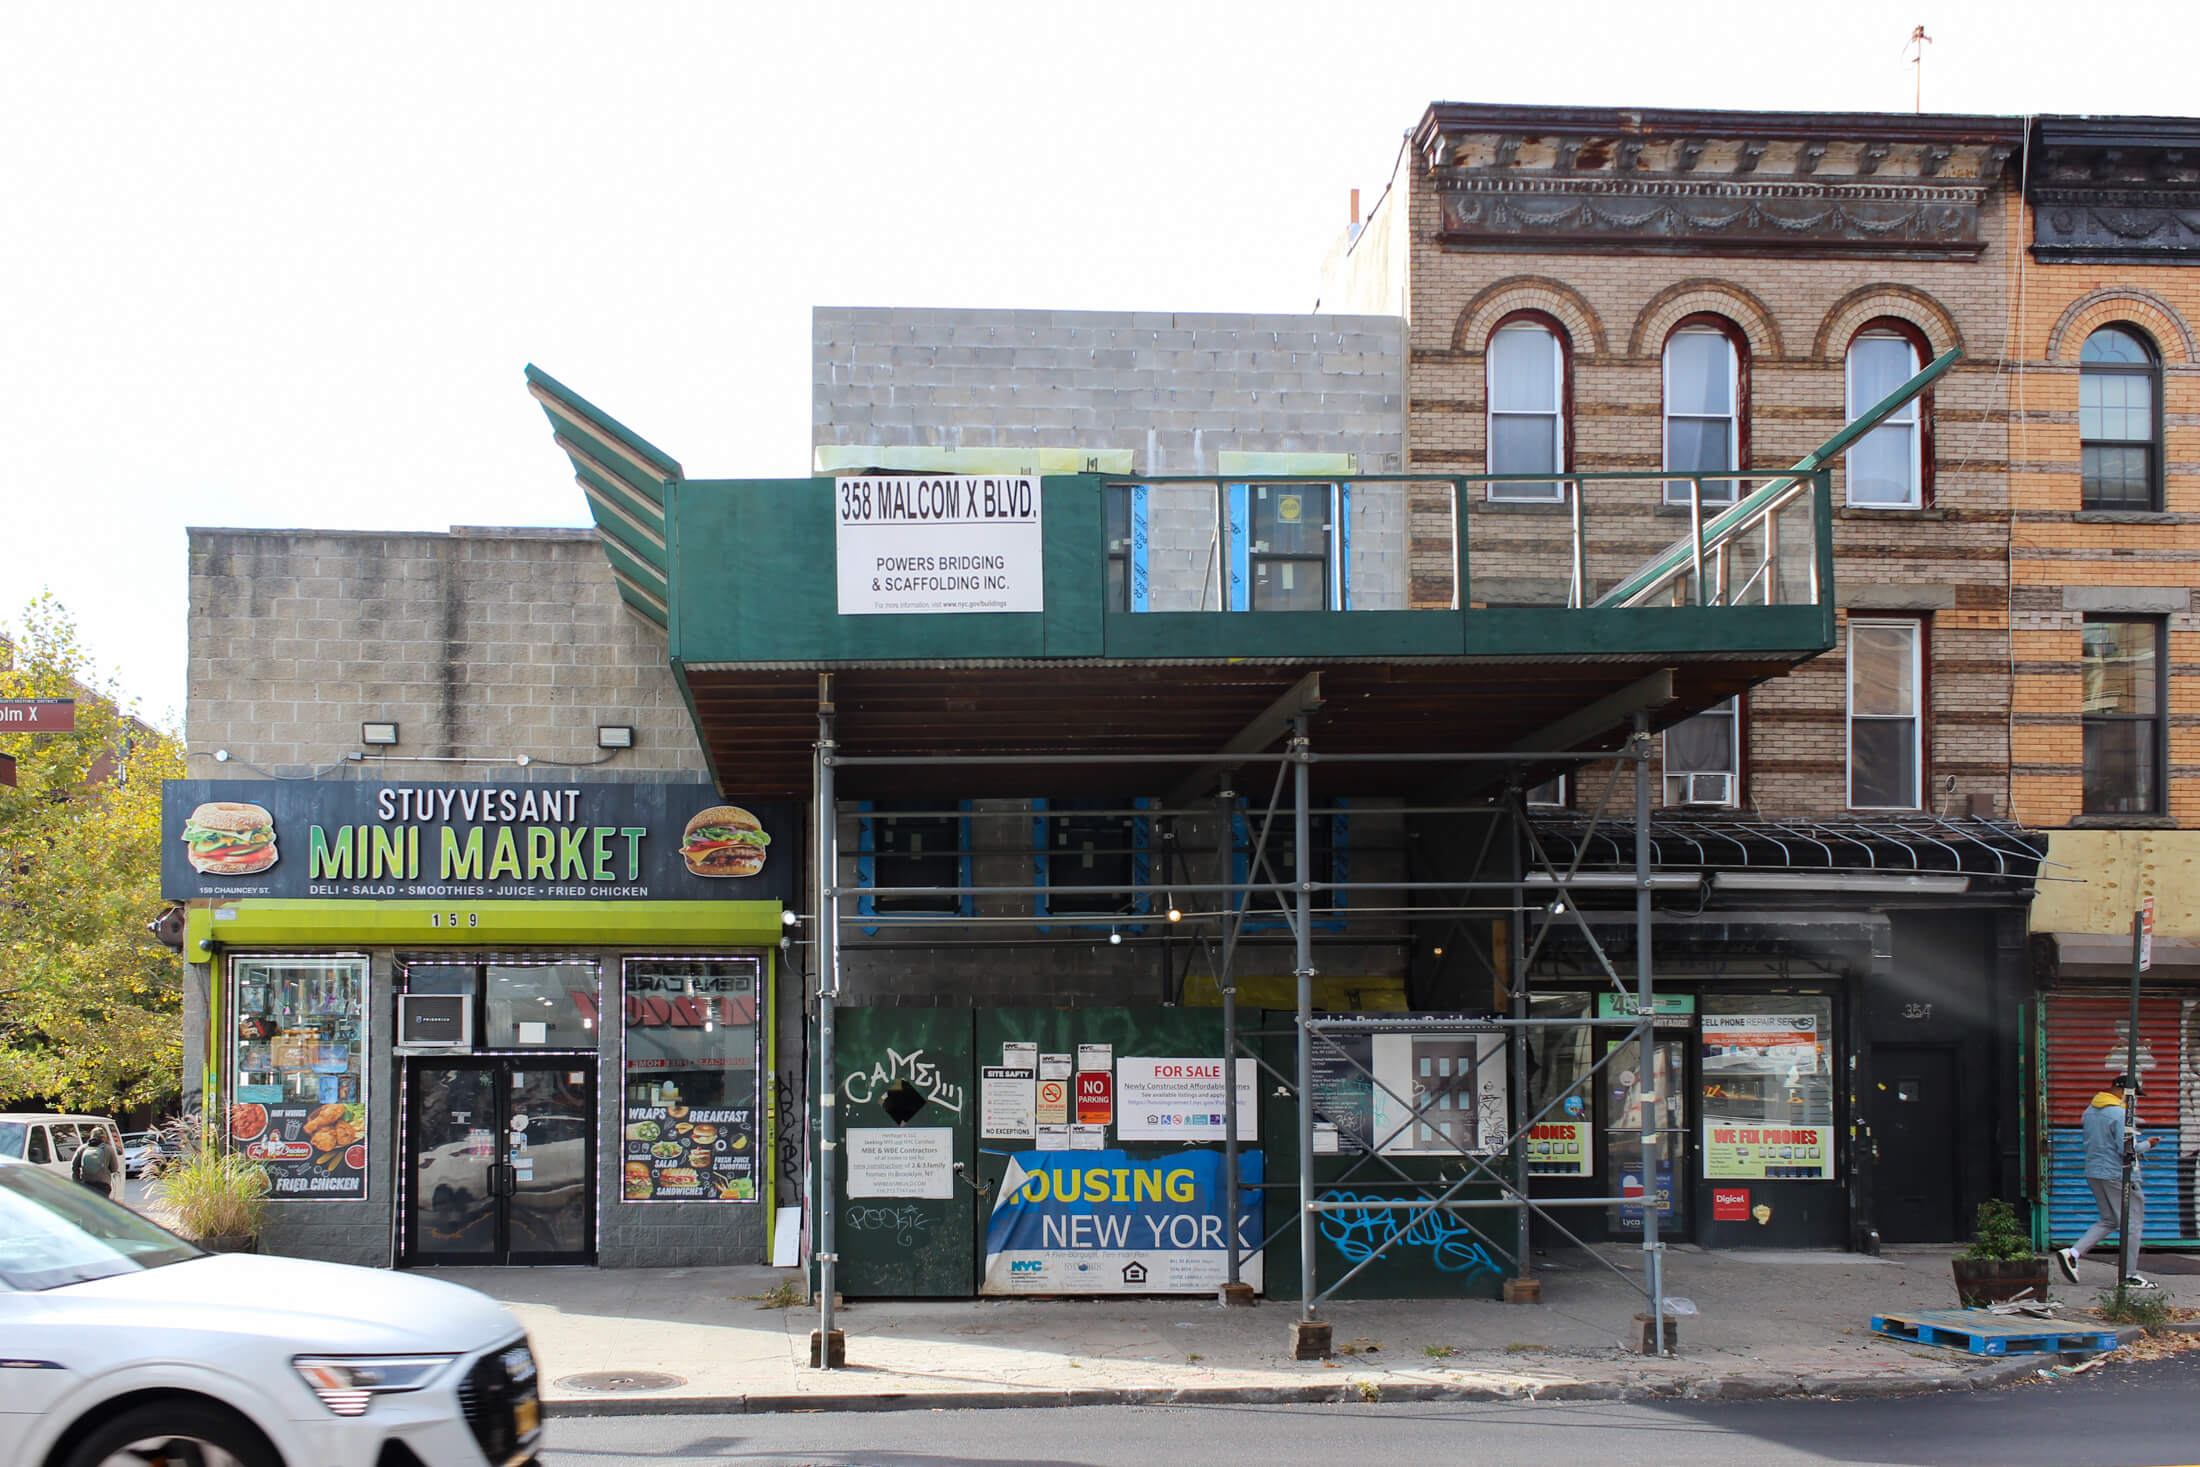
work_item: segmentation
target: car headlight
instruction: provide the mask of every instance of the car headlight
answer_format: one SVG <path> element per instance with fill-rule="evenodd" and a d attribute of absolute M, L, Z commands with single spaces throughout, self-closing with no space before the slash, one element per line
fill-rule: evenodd
<path fill-rule="evenodd" d="M 447 1355 L 415 1355 L 380 1357 L 299 1356 L 292 1363 L 299 1375 L 334 1415 L 353 1417 L 365 1414 L 374 1395 L 414 1391 L 423 1388 L 456 1357 Z"/>

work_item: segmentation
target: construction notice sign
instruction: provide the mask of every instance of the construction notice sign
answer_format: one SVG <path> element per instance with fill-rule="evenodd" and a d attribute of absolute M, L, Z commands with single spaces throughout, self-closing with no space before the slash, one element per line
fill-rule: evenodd
<path fill-rule="evenodd" d="M 1112 1123 L 1114 1116 L 1113 1093 L 1114 1076 L 1106 1071 L 1087 1071 L 1076 1075 L 1076 1123 L 1087 1126 L 1105 1126 Z"/>
<path fill-rule="evenodd" d="M 840 615 L 1038 612 L 1044 611 L 1044 574 L 1040 479 L 1035 476 L 913 476 L 843 477 L 836 481 L 837 609 Z"/>
<path fill-rule="evenodd" d="M 76 705 L 74 699 L 0 699 L 0 733 L 35 733 L 74 732 L 76 725 Z"/>
<path fill-rule="evenodd" d="M 1036 1122 L 1040 1127 L 1069 1125 L 1069 1091 L 1071 1083 L 1068 1079 L 1045 1079 L 1037 1082 Z"/>

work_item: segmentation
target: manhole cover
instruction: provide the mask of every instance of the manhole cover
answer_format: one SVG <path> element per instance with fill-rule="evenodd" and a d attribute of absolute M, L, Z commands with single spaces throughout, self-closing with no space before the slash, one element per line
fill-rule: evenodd
<path fill-rule="evenodd" d="M 577 1374 L 561 1378 L 555 1384 L 568 1389 L 592 1392 L 622 1392 L 664 1390 L 687 1384 L 683 1378 L 666 1373 L 606 1371 Z"/>

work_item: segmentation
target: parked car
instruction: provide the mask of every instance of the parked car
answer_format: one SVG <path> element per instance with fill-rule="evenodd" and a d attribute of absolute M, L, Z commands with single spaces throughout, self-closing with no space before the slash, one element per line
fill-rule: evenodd
<path fill-rule="evenodd" d="M 126 1175 L 132 1179 L 152 1174 L 165 1161 L 179 1155 L 178 1147 L 162 1132 L 156 1130 L 126 1133 L 121 1140 Z"/>
<path fill-rule="evenodd" d="M 14 1158 L 42 1168 L 65 1179 L 71 1178 L 71 1164 L 76 1152 L 95 1128 L 105 1131 L 119 1159 L 125 1156 L 121 1135 L 112 1120 L 97 1116 L 12 1113 L 0 1115 L 0 1157 Z M 120 1168 L 110 1184 L 110 1196 L 119 1196 L 122 1176 Z"/>
<path fill-rule="evenodd" d="M 432 1467 L 525 1467 L 535 1462 L 541 1435 L 536 1365 L 523 1330 L 500 1305 L 475 1291 L 418 1276 L 300 1260 L 205 1252 L 135 1214 L 27 1163 L 0 1159 L 0 1333 L 8 1358 L 0 1364 L 0 1462 L 15 1467 L 98 1467 L 117 1462 L 184 1462 L 212 1467 L 376 1467 L 399 1461 Z"/>

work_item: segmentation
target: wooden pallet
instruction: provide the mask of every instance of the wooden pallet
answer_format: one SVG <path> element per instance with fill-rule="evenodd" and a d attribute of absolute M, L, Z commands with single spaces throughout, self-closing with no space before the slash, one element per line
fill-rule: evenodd
<path fill-rule="evenodd" d="M 2119 1348 L 2116 1331 L 2065 1320 L 1996 1315 L 1986 1310 L 1945 1310 L 1874 1315 L 1870 1326 L 1875 1333 L 1910 1342 L 1961 1350 L 1974 1355 L 1995 1356 L 2040 1353 L 2098 1353 Z"/>

